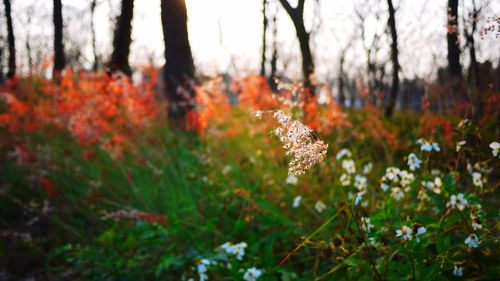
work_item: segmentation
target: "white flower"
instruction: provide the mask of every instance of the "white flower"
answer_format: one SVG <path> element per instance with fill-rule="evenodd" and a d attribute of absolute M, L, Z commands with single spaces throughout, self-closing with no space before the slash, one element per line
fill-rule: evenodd
<path fill-rule="evenodd" d="M 298 183 L 298 177 L 294 175 L 288 175 L 287 180 L 286 178 L 286 183 L 290 185 L 297 185 Z"/>
<path fill-rule="evenodd" d="M 198 273 L 203 273 L 207 272 L 207 266 L 211 264 L 210 260 L 206 259 L 201 259 L 197 261 L 197 269 Z"/>
<path fill-rule="evenodd" d="M 347 149 L 342 149 L 337 153 L 336 158 L 338 160 L 340 160 L 345 157 L 345 156 L 350 157 L 352 156 L 351 152 Z"/>
<path fill-rule="evenodd" d="M 342 168 L 349 174 L 354 174 L 356 170 L 355 168 L 355 164 L 353 160 L 343 160 L 342 163 Z"/>
<path fill-rule="evenodd" d="M 381 186 L 381 189 L 385 192 L 389 189 L 389 185 L 385 183 L 381 183 L 380 188 Z"/>
<path fill-rule="evenodd" d="M 408 155 L 408 159 L 407 163 L 411 171 L 415 171 L 416 169 L 420 168 L 421 163 L 422 161 L 413 153 L 412 153 Z"/>
<path fill-rule="evenodd" d="M 460 266 L 455 265 L 453 271 L 453 275 L 457 277 L 461 277 L 463 274 L 463 268 Z"/>
<path fill-rule="evenodd" d="M 261 118 L 262 120 L 262 111 L 258 110 L 256 111 L 255 112 L 255 117 L 260 120 Z"/>
<path fill-rule="evenodd" d="M 364 164 L 363 170 L 363 174 L 367 174 L 370 173 L 373 167 L 373 163 L 370 162 L 368 163 L 365 165 Z"/>
<path fill-rule="evenodd" d="M 462 146 L 464 146 L 466 143 L 466 141 L 459 141 L 461 142 L 457 142 L 456 147 L 456 152 L 459 152 L 461 150 Z"/>
<path fill-rule="evenodd" d="M 243 280 L 248 281 L 254 281 L 258 279 L 262 274 L 262 270 L 260 270 L 254 267 L 247 269 L 243 277 Z"/>
<path fill-rule="evenodd" d="M 421 145 L 420 149 L 422 150 L 420 151 L 425 151 L 430 152 L 434 150 L 434 151 L 438 152 L 440 151 L 440 147 L 438 143 L 428 141 L 423 139 L 420 139 L 416 142 Z"/>
<path fill-rule="evenodd" d="M 440 151 L 440 147 L 439 144 L 434 142 L 433 144 L 432 142 L 432 144 L 434 151 L 439 152 Z"/>
<path fill-rule="evenodd" d="M 466 200 L 461 192 L 457 195 L 452 195 L 450 196 L 450 200 L 451 201 L 447 202 L 446 207 L 455 208 L 459 209 L 461 212 L 468 204 L 467 198 Z"/>
<path fill-rule="evenodd" d="M 346 174 L 342 174 L 340 178 L 340 182 L 342 186 L 347 186 L 351 184 L 351 179 L 350 175 Z"/>
<path fill-rule="evenodd" d="M 472 175 L 473 185 L 477 187 L 481 187 L 483 186 L 483 182 L 481 173 L 477 172 L 473 172 Z"/>
<path fill-rule="evenodd" d="M 402 188 L 396 187 L 395 187 L 391 189 L 391 194 L 393 198 L 397 201 L 400 201 L 403 197 L 404 199 L 404 192 L 400 189 Z"/>
<path fill-rule="evenodd" d="M 356 193 L 354 204 L 356 206 L 361 202 L 362 198 L 363 195 L 366 194 L 366 190 L 363 190 L 363 191 Z"/>
<path fill-rule="evenodd" d="M 476 234 L 470 234 L 466 239 L 464 242 L 468 247 L 473 248 L 477 248 L 481 242 Z"/>
<path fill-rule="evenodd" d="M 423 181 L 421 182 L 422 186 L 429 190 L 430 190 L 437 194 L 440 194 L 441 192 L 442 180 L 438 177 L 437 176 L 434 180 L 434 182 L 428 181 L 429 182 Z"/>
<path fill-rule="evenodd" d="M 413 173 L 407 173 L 409 172 L 405 170 L 401 170 L 399 174 L 401 184 L 403 187 L 407 187 L 408 186 L 414 181 L 415 177 Z"/>
<path fill-rule="evenodd" d="M 401 237 L 405 240 L 411 240 L 412 238 L 412 229 L 405 225 L 400 229 L 396 230 L 396 237 Z"/>
<path fill-rule="evenodd" d="M 296 196 L 293 201 L 293 208 L 296 208 L 300 206 L 300 202 L 302 198 L 302 196 L 298 195 L 300 196 Z"/>
<path fill-rule="evenodd" d="M 359 190 L 363 190 L 367 188 L 367 178 L 363 176 L 359 175 L 356 175 L 355 178 L 354 186 Z"/>
<path fill-rule="evenodd" d="M 417 237 L 422 235 L 426 233 L 426 228 L 424 227 L 419 227 L 417 230 L 417 232 L 415 236 Z"/>
<path fill-rule="evenodd" d="M 496 141 L 495 141 L 491 143 L 490 143 L 489 147 L 492 149 L 492 153 L 494 157 L 500 157 L 500 143 Z"/>
<path fill-rule="evenodd" d="M 397 182 L 399 180 L 398 177 L 400 173 L 400 169 L 398 168 L 393 167 L 389 167 L 386 169 L 386 173 L 385 176 L 388 180 Z"/>
<path fill-rule="evenodd" d="M 479 220 L 475 219 L 477 220 L 473 220 L 472 222 L 472 226 L 474 230 L 478 230 L 482 229 L 482 225 L 481 225 Z"/>
<path fill-rule="evenodd" d="M 374 225 L 370 223 L 370 219 L 366 217 L 362 217 L 361 220 L 361 227 L 365 232 L 370 233 L 371 228 L 375 227 L 374 226 Z"/>
<path fill-rule="evenodd" d="M 247 246 L 248 245 L 244 242 L 243 242 L 236 244 L 232 244 L 231 242 L 227 242 L 219 246 L 219 247 L 225 251 L 227 255 L 236 256 L 236 257 L 238 260 L 242 260 L 242 259 L 245 254 L 245 249 Z"/>
<path fill-rule="evenodd" d="M 315 205 L 314 207 L 320 214 L 325 208 L 326 210 L 326 205 L 320 200 L 318 200 Z"/>

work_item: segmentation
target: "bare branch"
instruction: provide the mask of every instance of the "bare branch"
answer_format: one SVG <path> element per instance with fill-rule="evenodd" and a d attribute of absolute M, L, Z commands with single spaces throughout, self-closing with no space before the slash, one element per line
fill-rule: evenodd
<path fill-rule="evenodd" d="M 299 0 L 298 4 L 296 9 L 297 9 L 300 14 L 301 15 L 302 15 L 304 10 L 305 0 Z"/>
<path fill-rule="evenodd" d="M 290 16 L 293 18 L 294 18 L 295 9 L 293 8 L 287 0 L 280 0 L 280 1 L 282 5 Z"/>

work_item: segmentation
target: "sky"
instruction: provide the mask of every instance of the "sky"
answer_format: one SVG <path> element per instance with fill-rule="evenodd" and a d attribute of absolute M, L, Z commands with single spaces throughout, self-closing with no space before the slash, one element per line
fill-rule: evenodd
<path fill-rule="evenodd" d="M 188 15 L 188 29 L 190 42 L 197 70 L 208 75 L 226 72 L 241 74 L 259 71 L 262 45 L 262 0 L 186 0 Z M 346 63 L 345 67 L 353 76 L 366 70 L 366 49 L 375 34 L 380 34 L 381 38 L 378 59 L 384 64 L 388 58 L 390 41 L 385 32 L 387 17 L 385 1 L 367 0 L 307 0 L 305 12 L 306 28 L 313 31 L 310 39 L 318 77 L 325 80 L 332 79 L 338 74 L 340 54 L 345 50 Z M 400 43 L 400 61 L 403 77 L 430 77 L 434 75 L 438 66 L 446 65 L 446 4 L 446 0 L 395 0 L 397 10 L 396 19 Z M 130 62 L 134 67 L 150 61 L 160 67 L 164 62 L 164 52 L 159 0 L 135 0 Z M 12 7 L 20 61 L 26 63 L 26 40 L 28 32 L 35 43 L 33 48 L 51 50 L 52 43 L 51 0 L 13 0 Z M 300 52 L 292 22 L 277 0 L 269 0 L 269 12 L 277 14 L 278 34 L 279 71 L 293 78 L 300 77 Z M 72 40 L 82 47 L 71 51 L 81 51 L 88 60 L 83 64 L 91 66 L 90 25 L 89 0 L 63 0 L 66 40 Z M 104 58 L 110 54 L 113 30 L 112 18 L 119 14 L 120 0 L 99 0 L 95 16 L 98 51 Z M 479 62 L 488 59 L 498 62 L 500 56 L 500 39 L 491 34 L 483 39 L 477 38 Z M 484 19 L 500 15 L 500 1 L 479 0 L 485 7 L 483 14 Z M 361 21 L 356 17 L 355 10 L 367 15 L 363 23 L 367 40 L 362 42 L 360 32 Z M 462 4 L 469 5 L 470 0 L 460 0 Z M 380 11 L 379 20 L 374 15 L 374 11 Z M 30 10 L 32 15 L 31 22 L 27 21 Z M 467 55 L 463 54 L 463 62 L 467 63 Z M 268 33 L 268 43 L 273 39 Z M 479 25 L 483 26 L 487 22 L 483 20 Z M 297 1 L 289 0 L 294 5 Z"/>

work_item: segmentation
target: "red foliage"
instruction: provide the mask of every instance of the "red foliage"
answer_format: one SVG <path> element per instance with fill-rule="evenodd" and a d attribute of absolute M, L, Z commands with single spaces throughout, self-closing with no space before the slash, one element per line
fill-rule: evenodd
<path fill-rule="evenodd" d="M 448 118 L 444 116 L 440 116 L 434 113 L 430 112 L 425 112 L 423 116 L 420 119 L 420 125 L 419 132 L 420 136 L 431 139 L 437 135 L 441 131 L 444 139 L 448 145 L 453 145 L 453 139 L 454 133 L 453 126 L 451 122 Z"/>
<path fill-rule="evenodd" d="M 39 180 L 39 184 L 44 188 L 46 193 L 49 198 L 53 198 L 59 196 L 59 191 L 58 189 L 54 187 L 53 182 L 47 178 L 43 177 L 40 177 Z"/>
<path fill-rule="evenodd" d="M 0 107 L 3 102 L 5 110 L 0 113 L 0 127 L 5 127 L 13 136 L 37 131 L 44 127 L 49 127 L 69 132 L 80 145 L 85 146 L 96 144 L 107 150 L 111 150 L 115 156 L 119 156 L 122 147 L 126 145 L 128 139 L 139 133 L 156 119 L 159 111 L 159 105 L 154 90 L 156 78 L 156 72 L 149 71 L 150 80 L 139 84 L 135 85 L 126 77 L 83 72 L 76 74 L 68 70 L 61 75 L 59 83 L 34 76 L 18 80 L 15 84 L 10 83 L 3 88 L 0 97 Z"/>

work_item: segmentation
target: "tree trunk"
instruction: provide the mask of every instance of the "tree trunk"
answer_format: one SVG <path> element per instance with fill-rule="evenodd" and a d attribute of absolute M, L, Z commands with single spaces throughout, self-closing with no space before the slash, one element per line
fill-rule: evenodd
<path fill-rule="evenodd" d="M 448 18 L 447 22 L 448 26 L 447 39 L 448 53 L 447 57 L 448 61 L 448 67 L 450 78 L 462 80 L 462 68 L 460 62 L 460 53 L 458 37 L 458 0 L 448 0 Z"/>
<path fill-rule="evenodd" d="M 477 62 L 475 45 L 474 34 L 476 33 L 477 25 L 477 21 L 479 17 L 479 10 L 477 9 L 475 1 L 473 0 L 473 10 L 470 15 L 472 18 L 472 23 L 471 30 L 470 33 L 467 26 L 464 27 L 464 31 L 469 52 L 470 58 L 470 63 L 469 67 L 468 74 L 469 85 L 478 89 L 479 85 L 479 79 L 478 66 Z"/>
<path fill-rule="evenodd" d="M 161 14 L 165 47 L 165 54 L 166 64 L 163 78 L 166 86 L 166 95 L 169 102 L 169 106 L 168 115 L 171 125 L 181 129 L 186 129 L 186 114 L 194 109 L 194 91 L 193 80 L 195 70 L 188 36 L 187 21 L 187 12 L 184 0 L 161 0 Z"/>
<path fill-rule="evenodd" d="M 346 98 L 345 93 L 344 69 L 345 57 L 346 49 L 343 49 L 340 56 L 340 60 L 339 64 L 340 64 L 339 68 L 338 87 L 338 101 L 340 106 L 344 107 Z"/>
<path fill-rule="evenodd" d="M 53 77 L 58 76 L 63 69 L 64 69 L 66 65 L 66 61 L 64 52 L 63 37 L 63 26 L 62 9 L 62 5 L 61 0 L 53 0 L 53 12 L 54 34 L 54 58 Z"/>
<path fill-rule="evenodd" d="M 94 72 L 98 72 L 97 71 L 99 67 L 99 60 L 97 52 L 96 42 L 95 23 L 95 19 L 94 21 L 95 16 L 95 12 L 96 4 L 97 0 L 93 0 L 91 3 L 91 8 L 90 6 L 91 12 L 91 25 L 92 41 L 92 45 L 94 60 L 93 66 L 92 68 Z"/>
<path fill-rule="evenodd" d="M 267 0 L 263 0 L 262 5 L 263 26 L 262 45 L 261 67 L 260 71 L 260 75 L 264 77 L 265 77 L 266 73 L 266 58 L 267 42 L 266 38 L 268 25 L 267 14 L 266 9 L 267 11 Z"/>
<path fill-rule="evenodd" d="M 392 41 L 391 46 L 391 56 L 393 71 L 392 80 L 392 84 L 388 103 L 385 111 L 385 115 L 389 117 L 392 116 L 396 102 L 398 92 L 399 88 L 399 69 L 400 67 L 398 59 L 398 42 L 396 26 L 395 17 L 395 10 L 393 5 L 392 0 L 387 0 L 388 5 L 389 17 L 388 24 L 389 24 Z"/>
<path fill-rule="evenodd" d="M 11 78 L 15 75 L 16 71 L 16 60 L 15 39 L 14 35 L 13 28 L 11 13 L 11 4 L 10 0 L 4 0 L 6 20 L 7 24 L 8 42 L 9 57 L 8 58 L 8 66 L 7 79 Z"/>
<path fill-rule="evenodd" d="M 277 18 L 276 13 L 275 13 L 272 20 L 273 26 L 272 32 L 273 38 L 272 54 L 271 61 L 271 72 L 269 77 L 271 88 L 273 91 L 277 91 L 277 84 L 275 80 L 276 79 L 277 71 L 278 50 L 277 41 Z"/>
<path fill-rule="evenodd" d="M 4 84 L 3 66 L 3 46 L 0 45 L 0 85 Z M 0 35 L 0 40 L 4 41 L 3 40 L 3 36 Z"/>
<path fill-rule="evenodd" d="M 300 47 L 302 58 L 302 65 L 303 81 L 305 88 L 309 90 L 311 96 L 315 96 L 315 88 L 311 81 L 311 75 L 314 74 L 314 64 L 309 44 L 309 34 L 306 30 L 304 25 L 303 16 L 304 6 L 305 0 L 299 0 L 297 7 L 293 8 L 287 0 L 279 0 L 292 20 L 295 28 Z"/>
<path fill-rule="evenodd" d="M 111 56 L 111 60 L 108 65 L 110 72 L 120 71 L 124 73 L 130 77 L 132 73 L 128 60 L 130 51 L 131 35 L 131 30 L 132 28 L 131 23 L 133 16 L 134 0 L 122 0 L 121 13 L 117 20 L 114 36 L 113 45 L 113 52 Z"/>

